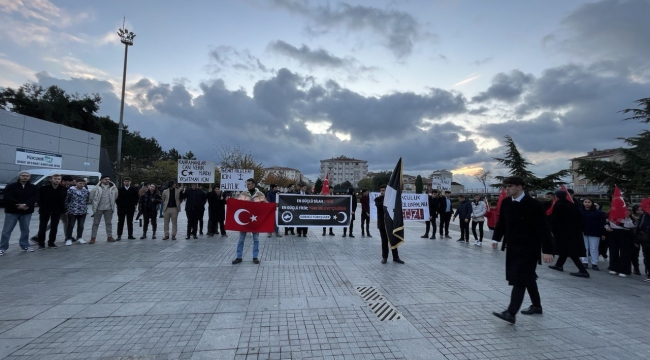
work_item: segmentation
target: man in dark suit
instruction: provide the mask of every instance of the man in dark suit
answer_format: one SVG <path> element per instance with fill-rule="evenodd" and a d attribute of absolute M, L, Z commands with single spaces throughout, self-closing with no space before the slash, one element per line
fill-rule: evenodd
<path fill-rule="evenodd" d="M 136 239 L 133 236 L 133 220 L 135 211 L 139 201 L 139 190 L 135 187 L 131 185 L 131 179 L 127 177 L 123 181 L 123 187 L 118 188 L 118 196 L 116 201 L 118 217 L 117 236 L 116 240 L 120 241 L 123 232 L 124 224 L 126 219 L 128 235 L 128 239 Z"/>
<path fill-rule="evenodd" d="M 199 216 L 203 216 L 205 205 L 207 201 L 207 194 L 203 190 L 199 188 L 198 184 L 193 183 L 189 189 L 183 188 L 181 191 L 181 199 L 185 199 L 185 209 L 188 221 L 187 228 L 186 240 L 190 240 L 191 235 L 194 239 L 198 239 L 197 235 Z"/>
<path fill-rule="evenodd" d="M 443 196 L 439 198 L 439 208 L 438 212 L 440 215 L 440 229 L 439 231 L 441 240 L 443 237 L 443 228 L 444 230 L 444 237 L 450 240 L 449 231 L 449 226 L 450 222 L 453 212 L 451 201 L 451 191 L 446 190 Z"/>
<path fill-rule="evenodd" d="M 429 220 L 425 222 L 426 227 L 425 230 L 425 234 L 420 238 L 428 238 L 429 230 L 432 229 L 432 234 L 430 239 L 435 239 L 437 230 L 436 221 L 440 205 L 440 200 L 438 190 L 434 189 L 429 190 L 428 200 L 429 216 Z"/>
<path fill-rule="evenodd" d="M 527 195 L 524 191 L 525 181 L 520 177 L 513 176 L 504 179 L 503 184 L 508 195 L 503 201 L 500 209 L 499 218 L 493 236 L 492 246 L 495 250 L 503 237 L 502 251 L 506 250 L 506 279 L 513 288 L 509 308 L 502 312 L 493 312 L 494 315 L 512 324 L 516 322 L 516 315 L 522 304 L 526 290 L 528 292 L 533 305 L 520 313 L 527 315 L 542 314 L 541 300 L 536 282 L 537 276 L 535 271 L 537 264 L 541 264 L 541 252 L 545 263 L 553 261 L 553 247 L 551 231 L 541 203 Z"/>

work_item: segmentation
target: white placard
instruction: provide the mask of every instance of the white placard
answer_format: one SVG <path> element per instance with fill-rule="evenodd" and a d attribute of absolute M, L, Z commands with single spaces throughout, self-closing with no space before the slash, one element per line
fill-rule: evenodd
<path fill-rule="evenodd" d="M 184 184 L 199 183 L 214 183 L 215 167 L 214 162 L 210 161 L 180 159 L 178 159 L 178 183 Z"/>
<path fill-rule="evenodd" d="M 402 193 L 402 206 L 404 217 L 404 221 L 425 221 L 429 219 L 428 194 L 422 194 Z M 377 220 L 377 209 L 374 200 L 381 195 L 377 192 L 371 192 L 369 196 L 370 198 L 370 216 L 372 220 Z"/>
<path fill-rule="evenodd" d="M 20 165 L 40 167 L 47 168 L 53 168 L 57 169 L 62 167 L 62 155 L 60 154 L 49 153 L 27 149 L 17 148 L 15 158 L 15 164 Z"/>
<path fill-rule="evenodd" d="M 242 169 L 229 169 L 227 170 L 221 169 L 221 174 L 220 187 L 222 191 L 242 191 L 246 189 L 246 180 L 254 177 L 254 170 Z"/>
<path fill-rule="evenodd" d="M 432 179 L 432 188 L 441 191 L 451 191 L 451 185 L 452 179 L 447 177 L 442 177 L 438 175 L 434 175 Z"/>

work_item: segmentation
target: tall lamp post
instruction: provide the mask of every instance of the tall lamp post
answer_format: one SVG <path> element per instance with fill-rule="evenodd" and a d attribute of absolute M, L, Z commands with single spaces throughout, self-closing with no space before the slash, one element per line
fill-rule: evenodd
<path fill-rule="evenodd" d="M 124 105 L 125 93 L 125 85 L 127 65 L 128 47 L 133 45 L 133 40 L 136 36 L 133 32 L 129 32 L 128 29 L 123 28 L 118 30 L 117 34 L 120 35 L 121 43 L 125 44 L 124 66 L 123 71 L 123 77 L 122 88 L 121 101 L 120 116 L 118 130 L 117 157 L 117 170 L 118 184 L 120 183 L 122 176 L 121 160 L 122 134 L 124 125 L 123 122 Z"/>

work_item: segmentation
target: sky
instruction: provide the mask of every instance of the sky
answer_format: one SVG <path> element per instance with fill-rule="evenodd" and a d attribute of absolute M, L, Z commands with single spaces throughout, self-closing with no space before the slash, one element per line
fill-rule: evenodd
<path fill-rule="evenodd" d="M 201 160 L 217 160 L 220 147 L 240 145 L 267 166 L 294 167 L 313 180 L 318 177 L 320 160 L 342 155 L 367 160 L 370 171 L 390 170 L 402 156 L 406 174 L 427 176 L 437 169 L 452 169 L 455 180 L 472 189 L 482 187 L 472 175 L 483 168 L 498 176 L 507 173 L 492 158 L 504 156 L 503 137 L 509 135 L 533 165 L 531 169 L 540 176 L 570 167 L 569 159 L 593 150 L 624 146 L 620 138 L 641 132 L 643 125 L 624 120 L 620 110 L 635 106 L 634 100 L 650 96 L 650 25 L 648 0 L 556 1 L 387 0 L 333 1 L 301 0 L 174 1 L 138 2 L 131 1 L 89 2 L 42 0 L 0 0 L 0 87 L 16 88 L 29 82 L 45 86 L 56 85 L 71 93 L 102 95 L 101 113 L 118 121 L 125 49 L 116 32 L 123 26 L 137 34 L 128 52 L 124 122 L 129 129 L 157 139 L 164 150 L 192 151 Z"/>

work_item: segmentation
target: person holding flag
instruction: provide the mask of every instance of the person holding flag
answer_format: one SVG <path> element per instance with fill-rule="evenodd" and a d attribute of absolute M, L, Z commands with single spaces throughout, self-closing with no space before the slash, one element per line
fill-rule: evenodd
<path fill-rule="evenodd" d="M 381 194 L 375 201 L 377 208 L 378 228 L 380 232 L 382 240 L 382 263 L 385 264 L 388 256 L 388 250 L 389 244 L 393 255 L 393 261 L 402 264 L 406 263 L 399 258 L 397 248 L 404 243 L 404 224 L 402 206 L 402 192 L 401 188 L 402 182 L 402 159 L 401 157 L 391 175 L 388 185 L 379 186 Z"/>
<path fill-rule="evenodd" d="M 624 277 L 631 275 L 631 255 L 633 243 L 633 235 L 632 231 L 636 226 L 632 219 L 623 199 L 619 187 L 615 186 L 607 222 L 605 228 L 607 233 L 610 257 L 609 262 L 609 274 Z"/>

